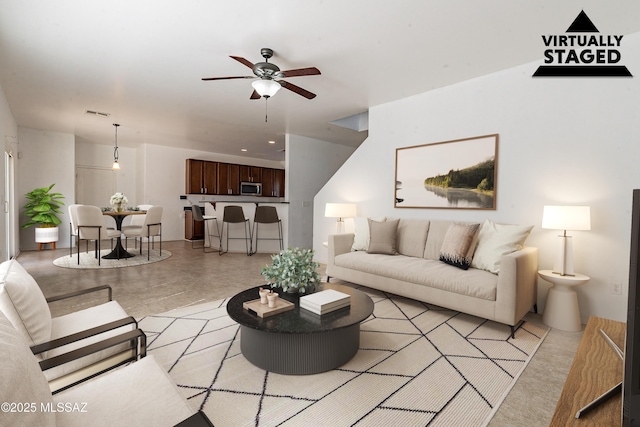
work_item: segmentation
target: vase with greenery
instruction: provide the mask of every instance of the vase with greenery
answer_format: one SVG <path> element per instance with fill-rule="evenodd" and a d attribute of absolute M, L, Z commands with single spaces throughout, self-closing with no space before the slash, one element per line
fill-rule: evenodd
<path fill-rule="evenodd" d="M 271 256 L 272 263 L 261 268 L 261 273 L 266 280 L 274 288 L 281 288 L 284 292 L 295 293 L 313 292 L 315 288 L 320 282 L 320 277 L 316 270 L 321 265 L 313 259 L 314 255 L 314 251 L 310 249 L 289 248 Z"/>
<path fill-rule="evenodd" d="M 55 183 L 48 187 L 38 188 L 35 189 L 25 195 L 28 201 L 24 208 L 24 213 L 30 219 L 21 228 L 25 228 L 36 225 L 43 227 L 57 227 L 61 222 L 60 218 L 56 215 L 62 214 L 60 207 L 64 205 L 63 201 L 64 197 L 61 193 L 51 191 Z"/>

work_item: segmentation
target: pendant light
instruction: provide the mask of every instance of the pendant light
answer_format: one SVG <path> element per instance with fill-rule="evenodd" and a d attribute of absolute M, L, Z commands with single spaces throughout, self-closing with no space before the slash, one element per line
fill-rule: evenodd
<path fill-rule="evenodd" d="M 115 128 L 115 137 L 114 156 L 114 160 L 112 168 L 112 170 L 120 170 L 120 166 L 118 160 L 118 153 L 117 136 L 117 132 L 118 128 L 120 125 L 116 123 L 112 124 Z"/>

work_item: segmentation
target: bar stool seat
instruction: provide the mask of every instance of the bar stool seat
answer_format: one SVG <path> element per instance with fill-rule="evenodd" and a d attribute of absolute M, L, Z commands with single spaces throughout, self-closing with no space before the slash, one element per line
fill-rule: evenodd
<path fill-rule="evenodd" d="M 245 217 L 243 209 L 241 206 L 229 205 L 230 206 L 225 206 L 223 214 L 222 235 L 224 234 L 225 223 L 227 227 L 226 236 L 226 250 L 222 252 L 222 245 L 221 245 L 219 254 L 221 255 L 228 252 L 229 248 L 229 239 L 245 239 L 246 251 L 248 256 L 252 255 L 252 231 L 248 221 L 250 220 Z M 229 237 L 229 224 L 244 224 L 244 237 Z"/>
<path fill-rule="evenodd" d="M 195 205 L 191 207 L 192 209 L 193 220 L 197 222 L 204 221 L 205 239 L 208 237 L 209 243 L 209 248 L 214 250 L 207 251 L 206 241 L 203 241 L 203 252 L 207 253 L 216 252 L 220 252 L 221 248 L 221 234 L 216 216 L 210 215 L 203 215 L 201 210 L 199 206 Z M 211 237 L 217 237 L 219 244 L 217 249 L 213 248 L 211 240 Z M 212 234 L 211 230 L 209 228 L 209 222 L 214 220 L 216 234 Z M 192 248 L 194 248 L 193 241 L 192 242 Z"/>
<path fill-rule="evenodd" d="M 283 241 L 282 222 L 278 215 L 276 208 L 273 206 L 257 206 L 255 211 L 253 229 L 253 236 L 255 236 L 255 248 L 252 253 L 257 253 L 258 249 L 258 240 L 279 240 L 280 244 L 280 250 L 284 250 Z M 277 227 L 278 237 L 259 237 L 259 224 L 275 224 Z"/>

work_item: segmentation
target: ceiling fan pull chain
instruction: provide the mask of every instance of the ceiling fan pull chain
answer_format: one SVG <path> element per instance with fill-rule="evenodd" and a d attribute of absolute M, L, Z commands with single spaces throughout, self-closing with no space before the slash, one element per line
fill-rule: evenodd
<path fill-rule="evenodd" d="M 268 98 L 270 97 L 265 97 L 265 123 L 267 123 L 268 119 Z"/>

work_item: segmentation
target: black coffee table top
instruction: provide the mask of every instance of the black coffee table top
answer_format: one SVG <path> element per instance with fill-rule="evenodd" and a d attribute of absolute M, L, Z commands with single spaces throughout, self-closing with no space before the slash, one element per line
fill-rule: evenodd
<path fill-rule="evenodd" d="M 327 289 L 332 289 L 351 295 L 351 305 L 323 315 L 319 315 L 299 307 L 299 301 L 300 295 L 279 292 L 279 297 L 295 303 L 295 309 L 268 317 L 262 318 L 243 309 L 243 302 L 259 299 L 258 290 L 260 286 L 243 291 L 231 298 L 227 304 L 227 312 L 232 319 L 243 326 L 267 332 L 297 334 L 327 331 L 350 326 L 365 320 L 372 314 L 374 306 L 373 302 L 369 296 L 363 292 L 343 285 L 328 283 L 323 283 L 316 292 Z M 269 285 L 264 285 L 263 288 L 268 289 Z"/>

